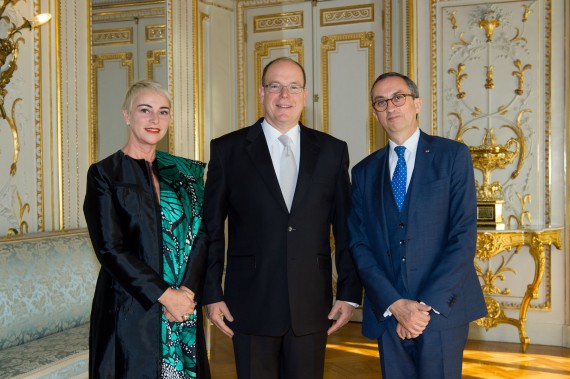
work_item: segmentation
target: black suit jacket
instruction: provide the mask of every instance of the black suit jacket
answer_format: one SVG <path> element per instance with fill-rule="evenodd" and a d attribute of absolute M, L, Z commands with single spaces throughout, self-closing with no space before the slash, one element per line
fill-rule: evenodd
<path fill-rule="evenodd" d="M 332 305 L 332 264 L 330 244 L 331 224 L 334 233 L 336 249 L 334 257 L 338 274 L 337 299 L 361 303 L 361 286 L 348 250 L 347 218 L 350 204 L 350 186 L 348 174 L 348 151 L 346 143 L 324 133 L 300 126 L 300 166 L 296 189 L 290 214 L 281 193 L 260 120 L 252 126 L 231 133 L 211 141 L 211 154 L 205 191 L 204 218 L 210 242 L 207 270 L 202 301 L 206 304 L 224 300 L 235 318 L 229 325 L 234 331 L 250 334 L 274 336 L 282 335 L 291 327 L 298 336 L 327 329 L 330 325 L 327 315 Z M 224 270 L 225 240 L 224 223 L 228 218 L 228 242 L 225 285 L 222 291 L 222 277 Z"/>

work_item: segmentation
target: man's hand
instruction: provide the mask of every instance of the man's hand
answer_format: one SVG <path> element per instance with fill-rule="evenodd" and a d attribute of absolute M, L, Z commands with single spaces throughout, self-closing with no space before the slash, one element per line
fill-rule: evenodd
<path fill-rule="evenodd" d="M 399 299 L 390 306 L 389 309 L 393 317 L 395 317 L 398 322 L 396 330 L 399 337 L 403 339 L 408 338 L 415 338 L 423 332 L 427 326 L 430 320 L 430 313 L 431 307 L 427 305 L 419 303 L 415 301 L 404 299 Z"/>
<path fill-rule="evenodd" d="M 208 317 L 214 325 L 215 325 L 225 334 L 229 337 L 233 337 L 234 333 L 227 325 L 224 321 L 224 317 L 228 319 L 231 322 L 233 322 L 233 317 L 230 312 L 229 309 L 224 301 L 206 305 L 206 312 Z"/>
<path fill-rule="evenodd" d="M 328 316 L 329 320 L 333 320 L 336 315 L 339 315 L 337 319 L 333 322 L 332 326 L 328 329 L 327 334 L 329 335 L 335 332 L 345 325 L 349 321 L 352 316 L 354 312 L 354 307 L 346 302 L 345 301 L 337 300 L 334 304 Z"/>

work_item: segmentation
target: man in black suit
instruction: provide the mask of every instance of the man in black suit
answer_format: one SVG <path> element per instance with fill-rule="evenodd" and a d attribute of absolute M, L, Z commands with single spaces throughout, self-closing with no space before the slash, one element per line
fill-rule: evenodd
<path fill-rule="evenodd" d="M 333 333 L 350 320 L 356 304 L 361 301 L 361 286 L 348 249 L 347 219 L 350 203 L 350 186 L 348 172 L 348 151 L 346 143 L 328 135 L 305 127 L 299 121 L 307 96 L 305 72 L 301 65 L 289 58 L 277 58 L 264 68 L 259 95 L 264 108 L 264 116 L 253 125 L 213 140 L 205 190 L 204 217 L 210 243 L 207 274 L 201 299 L 212 322 L 233 340 L 238 378 L 322 378 L 327 335 Z M 338 274 L 336 300 L 333 304 L 330 236 L 331 224 L 335 240 L 335 261 Z M 228 244 L 224 290 L 222 286 L 225 245 L 224 221 L 228 218 Z"/>

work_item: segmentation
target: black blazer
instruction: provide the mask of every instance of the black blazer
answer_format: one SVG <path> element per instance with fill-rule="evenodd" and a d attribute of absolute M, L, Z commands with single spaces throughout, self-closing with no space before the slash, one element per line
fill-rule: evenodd
<path fill-rule="evenodd" d="M 155 199 L 154 189 L 151 183 L 150 172 L 144 160 L 136 160 L 120 151 L 91 166 L 87 175 L 87 187 L 84 205 L 84 212 L 94 250 L 101 265 L 94 296 L 90 322 L 89 348 L 90 352 L 89 370 L 91 378 L 160 378 L 161 336 L 161 305 L 157 300 L 169 286 L 162 278 L 162 238 L 160 206 Z M 204 269 L 206 248 L 204 234 L 199 233 L 195 240 L 183 284 L 196 293 L 199 293 L 200 275 Z M 210 378 L 200 311 L 198 313 L 197 342 L 199 371 L 200 378 Z"/>
<path fill-rule="evenodd" d="M 300 166 L 296 189 L 290 214 L 283 199 L 262 128 L 260 119 L 252 126 L 231 133 L 211 141 L 211 154 L 205 190 L 204 217 L 210 244 L 203 296 L 203 304 L 225 301 L 234 317 L 234 322 L 229 324 L 230 328 L 241 333 L 275 336 L 282 335 L 291 327 L 298 336 L 327 329 L 330 325 L 327 315 L 332 305 L 332 264 L 330 242 L 331 225 L 334 235 L 336 248 L 334 257 L 338 274 L 336 299 L 361 303 L 361 286 L 348 250 L 347 218 L 350 204 L 350 185 L 348 173 L 348 151 L 346 143 L 326 134 L 300 125 Z M 228 241 L 225 285 L 222 291 L 225 245 L 224 221 L 228 218 Z"/>

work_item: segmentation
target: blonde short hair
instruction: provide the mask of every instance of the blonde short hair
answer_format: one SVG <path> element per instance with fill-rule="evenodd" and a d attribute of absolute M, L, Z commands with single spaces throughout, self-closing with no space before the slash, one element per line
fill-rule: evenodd
<path fill-rule="evenodd" d="M 152 80 L 141 80 L 134 83 L 128 90 L 125 96 L 124 103 L 123 101 L 122 109 L 127 111 L 129 113 L 131 112 L 134 100 L 141 92 L 148 89 L 159 93 L 164 95 L 168 100 L 170 106 L 172 106 L 172 100 L 170 94 L 166 88 L 160 83 Z"/>

